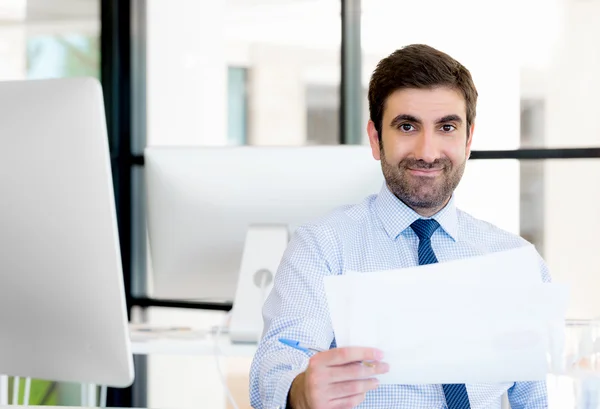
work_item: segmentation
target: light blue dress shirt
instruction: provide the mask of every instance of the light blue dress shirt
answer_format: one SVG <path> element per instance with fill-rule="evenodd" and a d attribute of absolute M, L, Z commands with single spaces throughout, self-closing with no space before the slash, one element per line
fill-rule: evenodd
<path fill-rule="evenodd" d="M 290 241 L 275 277 L 274 287 L 266 301 L 263 310 L 265 329 L 252 364 L 250 374 L 250 396 L 252 406 L 257 409 L 285 408 L 288 393 L 293 379 L 307 368 L 309 356 L 302 352 L 278 343 L 278 338 L 288 338 L 325 349 L 337 347 L 329 316 L 323 282 L 323 276 L 341 274 L 348 270 L 365 272 L 418 266 L 418 238 L 409 226 L 420 216 L 395 197 L 384 184 L 378 195 L 369 196 L 359 204 L 341 207 L 323 218 L 298 228 Z M 528 244 L 524 239 L 471 216 L 455 208 L 453 197 L 446 207 L 432 217 L 441 224 L 431 239 L 433 248 L 440 263 L 450 260 L 470 257 L 514 248 Z M 519 382 L 502 384 L 466 384 L 472 409 L 500 409 L 502 396 L 507 390 L 512 409 L 538 409 L 547 408 L 546 382 Z M 369 393 L 359 408 L 447 409 L 441 385 L 383 385 Z M 547 283 L 551 279 L 546 266 L 540 256 L 540 275 Z"/>

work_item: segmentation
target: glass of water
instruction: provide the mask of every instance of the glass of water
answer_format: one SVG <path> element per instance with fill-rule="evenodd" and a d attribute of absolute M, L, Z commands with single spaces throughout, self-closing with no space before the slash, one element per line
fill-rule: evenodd
<path fill-rule="evenodd" d="M 566 320 L 564 328 L 555 327 L 551 338 L 549 354 L 549 389 L 550 407 L 569 409 L 600 409 L 600 320 Z"/>

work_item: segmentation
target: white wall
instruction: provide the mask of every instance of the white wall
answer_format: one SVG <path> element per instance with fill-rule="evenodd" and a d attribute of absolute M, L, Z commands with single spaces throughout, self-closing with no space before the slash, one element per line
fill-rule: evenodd
<path fill-rule="evenodd" d="M 303 55 L 293 48 L 275 45 L 256 44 L 250 46 L 249 99 L 249 127 L 248 142 L 252 145 L 293 145 L 300 146 L 306 144 L 306 86 L 303 78 L 304 66 Z"/>
<path fill-rule="evenodd" d="M 0 80 L 18 80 L 26 78 L 26 43 L 27 35 L 25 26 L 16 24 L 3 26 L 0 23 Z"/>
<path fill-rule="evenodd" d="M 546 257 L 555 280 L 565 281 L 572 286 L 571 303 L 568 315 L 575 318 L 600 316 L 600 261 L 598 257 L 600 250 L 600 213 L 597 208 L 600 201 L 600 159 L 588 160 L 548 161 L 545 165 L 545 237 Z M 566 1 L 565 28 L 563 40 L 553 59 L 549 75 L 546 111 L 546 146 L 551 147 L 573 146 L 588 147 L 600 146 L 600 105 L 597 100 L 600 93 L 600 28 L 598 21 L 600 14 L 600 1 Z"/>
<path fill-rule="evenodd" d="M 225 145 L 227 141 L 227 128 L 226 105 L 227 88 L 226 53 L 223 24 L 225 13 L 224 3 L 210 0 L 147 0 L 147 7 L 147 141 L 147 145 Z"/>

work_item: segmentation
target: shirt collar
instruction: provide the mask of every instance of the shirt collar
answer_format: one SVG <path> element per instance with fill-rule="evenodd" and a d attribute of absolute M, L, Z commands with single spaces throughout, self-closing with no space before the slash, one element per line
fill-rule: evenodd
<path fill-rule="evenodd" d="M 394 241 L 399 234 L 404 232 L 414 221 L 422 217 L 396 197 L 389 189 L 385 181 L 375 201 L 375 211 L 380 219 L 389 237 Z M 458 221 L 457 212 L 454 201 L 454 194 L 445 207 L 437 213 L 431 217 L 437 221 L 441 227 L 454 241 L 458 241 Z"/>

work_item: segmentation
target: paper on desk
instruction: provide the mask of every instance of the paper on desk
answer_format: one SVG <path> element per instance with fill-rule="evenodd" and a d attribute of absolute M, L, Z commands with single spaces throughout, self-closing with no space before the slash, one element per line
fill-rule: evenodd
<path fill-rule="evenodd" d="M 369 346 L 382 349 L 391 371 L 379 377 L 381 383 L 421 384 L 436 383 L 488 383 L 538 380 L 545 379 L 547 371 L 547 353 L 550 323 L 563 321 L 567 302 L 567 289 L 560 284 L 541 284 L 536 260 L 537 283 L 533 272 L 520 270 L 519 278 L 529 275 L 532 279 L 514 280 L 515 271 L 507 271 L 504 281 L 490 276 L 481 266 L 488 260 L 481 260 L 483 264 L 469 263 L 468 271 L 448 268 L 451 263 L 443 263 L 427 266 L 428 274 L 416 275 L 406 269 L 397 271 L 408 274 L 368 274 L 328 277 L 325 284 L 332 322 L 338 346 Z M 490 280 L 467 281 L 477 272 Z"/>

